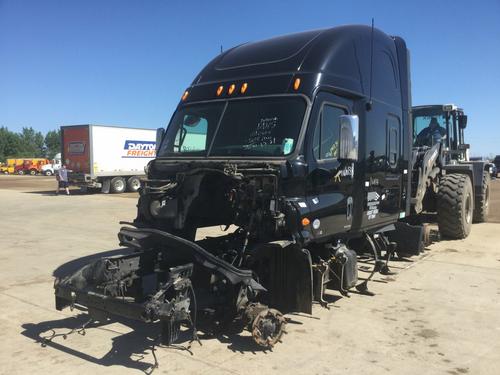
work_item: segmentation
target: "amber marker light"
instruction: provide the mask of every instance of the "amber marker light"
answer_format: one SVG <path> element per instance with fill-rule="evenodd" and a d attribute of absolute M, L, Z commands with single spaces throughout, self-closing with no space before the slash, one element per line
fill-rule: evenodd
<path fill-rule="evenodd" d="M 186 100 L 189 94 L 189 91 L 186 90 L 183 95 L 182 94 L 181 100 L 184 101 Z"/>
<path fill-rule="evenodd" d="M 304 227 L 309 225 L 310 224 L 310 220 L 306 217 L 304 218 L 303 218 L 301 222 L 302 226 L 304 226 Z"/>
<path fill-rule="evenodd" d="M 221 84 L 217 89 L 216 94 L 218 96 L 220 96 L 222 93 L 224 88 Z"/>
<path fill-rule="evenodd" d="M 246 91 L 248 87 L 248 84 L 247 83 L 243 83 L 240 90 L 241 94 L 244 94 Z"/>
<path fill-rule="evenodd" d="M 235 84 L 231 84 L 228 89 L 228 94 L 231 95 L 235 90 L 235 86 L 236 88 Z"/>
<path fill-rule="evenodd" d="M 300 78 L 296 78 L 293 85 L 294 90 L 298 90 L 300 86 L 301 82 Z"/>

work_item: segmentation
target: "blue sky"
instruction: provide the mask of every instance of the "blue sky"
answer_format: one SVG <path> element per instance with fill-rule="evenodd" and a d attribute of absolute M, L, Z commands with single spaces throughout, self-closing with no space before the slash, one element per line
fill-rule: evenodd
<path fill-rule="evenodd" d="M 500 153 L 499 111 L 500 65 L 500 0 L 482 1 L 314 1 L 310 0 L 296 1 L 215 1 L 171 1 L 80 0 L 42 1 L 0 0 L 0 125 L 16 131 L 27 125 L 44 132 L 64 124 L 87 123 L 111 124 L 155 128 L 166 125 L 183 91 L 205 64 L 219 52 L 221 44 L 225 49 L 241 43 L 293 32 L 353 23 L 369 24 L 374 16 L 376 26 L 389 34 L 403 36 L 411 52 L 413 105 L 452 102 L 464 107 L 469 117 L 466 139 L 472 146 L 472 155 Z"/>

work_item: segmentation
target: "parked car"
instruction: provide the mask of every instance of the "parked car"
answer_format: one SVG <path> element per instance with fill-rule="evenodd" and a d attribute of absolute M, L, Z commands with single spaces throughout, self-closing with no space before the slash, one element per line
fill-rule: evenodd
<path fill-rule="evenodd" d="M 469 160 L 472 161 L 481 161 L 485 162 L 485 171 L 487 171 L 490 175 L 491 179 L 496 179 L 497 175 L 500 165 L 496 164 L 495 161 L 496 159 L 498 164 L 500 164 L 500 155 L 497 155 L 492 163 L 490 160 L 486 158 L 480 156 L 476 157 L 470 157 Z"/>
<path fill-rule="evenodd" d="M 485 166 L 490 174 L 490 176 L 493 180 L 494 179 L 496 178 L 498 173 L 498 169 L 496 165 L 494 163 L 490 162 L 491 163 L 487 163 Z"/>
<path fill-rule="evenodd" d="M 500 155 L 496 155 L 493 161 L 494 164 L 496 168 L 497 172 L 497 174 L 500 170 Z"/>

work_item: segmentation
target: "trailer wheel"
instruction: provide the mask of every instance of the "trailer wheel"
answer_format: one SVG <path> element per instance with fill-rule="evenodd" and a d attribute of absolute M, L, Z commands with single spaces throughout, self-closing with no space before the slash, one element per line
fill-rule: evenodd
<path fill-rule="evenodd" d="M 490 180 L 491 180 L 489 172 L 483 172 L 483 176 L 481 188 L 481 195 L 476 195 L 476 199 L 474 209 L 473 221 L 477 223 L 486 222 L 488 217 L 489 209 L 490 187 Z"/>
<path fill-rule="evenodd" d="M 131 176 L 127 181 L 127 187 L 128 191 L 133 192 L 137 192 L 139 189 L 141 185 L 141 182 L 139 177 L 137 176 Z"/>
<path fill-rule="evenodd" d="M 471 230 L 473 215 L 474 203 L 472 185 L 470 178 L 464 174 L 451 173 L 446 175 L 441 178 L 437 195 L 437 213 L 439 229 L 443 237 L 454 239 L 462 239 L 467 237 Z"/>
<path fill-rule="evenodd" d="M 112 178 L 110 183 L 111 193 L 122 193 L 124 192 L 126 188 L 126 184 L 124 178 L 120 177 L 116 177 Z"/>

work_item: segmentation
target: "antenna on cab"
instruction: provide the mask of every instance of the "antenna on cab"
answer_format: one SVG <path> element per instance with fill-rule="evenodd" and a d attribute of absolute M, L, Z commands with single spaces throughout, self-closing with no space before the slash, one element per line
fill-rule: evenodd
<path fill-rule="evenodd" d="M 369 100 L 366 104 L 366 110 L 369 111 L 372 109 L 373 102 L 372 101 L 372 96 L 373 76 L 373 64 L 374 34 L 374 18 L 372 18 L 371 29 L 371 39 L 370 60 L 370 85 Z"/>

